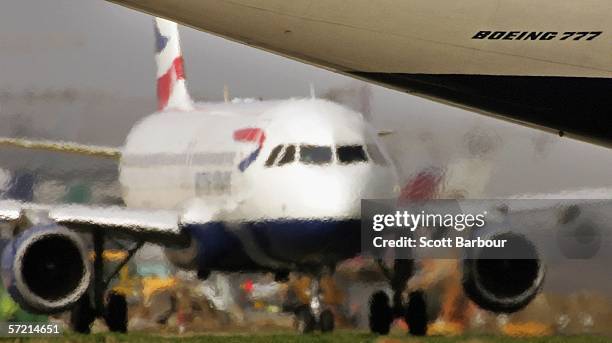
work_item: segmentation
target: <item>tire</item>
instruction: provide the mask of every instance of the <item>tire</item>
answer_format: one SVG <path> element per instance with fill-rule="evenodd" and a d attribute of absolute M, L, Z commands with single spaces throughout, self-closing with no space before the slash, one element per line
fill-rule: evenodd
<path fill-rule="evenodd" d="M 376 291 L 371 297 L 369 303 L 369 324 L 371 332 L 382 335 L 386 335 L 389 333 L 391 324 L 393 320 L 392 310 L 389 304 L 389 296 L 383 291 Z"/>
<path fill-rule="evenodd" d="M 81 298 L 75 305 L 71 310 L 70 317 L 70 326 L 72 330 L 78 333 L 84 334 L 88 334 L 91 332 L 91 328 L 92 324 L 95 319 L 95 312 L 90 302 L 89 296 L 86 294 L 81 297 Z"/>
<path fill-rule="evenodd" d="M 302 304 L 296 311 L 295 318 L 295 322 L 294 326 L 295 326 L 297 332 L 301 334 L 306 334 L 312 332 L 315 328 L 315 324 L 316 324 L 314 316 L 312 312 L 308 306 Z"/>
<path fill-rule="evenodd" d="M 108 327 L 109 331 L 114 332 L 127 333 L 127 302 L 125 296 L 121 294 L 114 292 L 110 292 L 108 298 L 108 302 L 106 307 L 105 320 Z"/>
<path fill-rule="evenodd" d="M 334 321 L 334 317 L 333 313 L 329 310 L 325 310 L 321 313 L 320 318 L 320 329 L 322 333 L 332 332 L 334 329 L 335 324 Z"/>
<path fill-rule="evenodd" d="M 404 318 L 408 325 L 410 334 L 416 336 L 425 336 L 427 332 L 427 325 L 428 321 L 427 312 L 426 301 L 424 292 L 420 291 L 417 291 L 410 293 L 408 305 L 407 305 Z"/>

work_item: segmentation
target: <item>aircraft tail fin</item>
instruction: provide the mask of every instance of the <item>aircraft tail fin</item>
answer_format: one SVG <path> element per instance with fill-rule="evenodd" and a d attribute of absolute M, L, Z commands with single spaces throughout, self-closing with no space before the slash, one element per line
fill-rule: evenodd
<path fill-rule="evenodd" d="M 183 57 L 181 52 L 178 26 L 176 23 L 160 18 L 155 18 L 156 53 L 158 110 L 174 109 L 187 111 L 193 109 L 193 102 L 188 92 L 185 78 Z"/>

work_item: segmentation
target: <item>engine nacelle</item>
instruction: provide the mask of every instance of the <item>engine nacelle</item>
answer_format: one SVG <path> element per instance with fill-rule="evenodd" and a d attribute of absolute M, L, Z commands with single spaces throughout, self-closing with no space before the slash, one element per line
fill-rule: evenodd
<path fill-rule="evenodd" d="M 486 248 L 480 249 L 463 262 L 463 286 L 466 293 L 481 308 L 498 313 L 509 313 L 517 311 L 523 308 L 532 301 L 543 285 L 545 270 L 535 246 L 523 235 L 508 232 L 494 234 L 491 239 L 506 239 L 510 248 Z M 519 250 L 521 259 L 507 258 L 502 256 L 512 256 L 510 249 L 516 254 Z"/>
<path fill-rule="evenodd" d="M 87 253 L 79 236 L 74 232 L 56 225 L 32 227 L 15 238 L 6 246 L 2 255 L 2 277 L 5 287 L 10 293 L 14 300 L 19 303 L 22 308 L 34 313 L 47 314 L 59 312 L 67 309 L 76 303 L 87 290 L 91 280 L 91 266 L 87 258 Z"/>

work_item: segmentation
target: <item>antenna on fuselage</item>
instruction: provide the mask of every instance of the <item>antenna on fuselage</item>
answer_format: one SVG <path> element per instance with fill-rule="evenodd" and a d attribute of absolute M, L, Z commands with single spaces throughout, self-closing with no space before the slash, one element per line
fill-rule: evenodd
<path fill-rule="evenodd" d="M 316 99 L 316 94 L 314 84 L 312 82 L 309 84 L 310 88 L 310 95 L 311 99 Z"/>

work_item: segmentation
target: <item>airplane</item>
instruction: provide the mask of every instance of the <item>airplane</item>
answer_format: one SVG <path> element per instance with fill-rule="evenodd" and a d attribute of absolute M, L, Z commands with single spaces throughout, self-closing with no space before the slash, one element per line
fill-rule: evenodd
<path fill-rule="evenodd" d="M 610 110 L 612 106 L 612 4 L 606 0 L 588 0 L 577 2 L 545 0 L 490 1 L 486 0 L 442 1 L 419 0 L 401 1 L 352 1 L 334 0 L 319 2 L 304 0 L 283 1 L 268 0 L 107 0 L 139 11 L 167 18 L 191 27 L 300 61 L 409 93 L 513 122 L 606 146 L 612 145 Z"/>
<path fill-rule="evenodd" d="M 17 224 L 20 233 L 4 247 L 1 262 L 2 279 L 13 298 L 28 311 L 46 314 L 71 310 L 71 328 L 87 334 L 95 317 L 103 318 L 111 331 L 125 332 L 127 328 L 127 304 L 123 295 L 106 291 L 120 269 L 145 242 L 164 246 L 167 258 L 178 267 L 195 271 L 204 280 L 211 271 L 239 272 L 271 272 L 282 282 L 291 271 L 312 275 L 311 302 L 296 310 L 296 328 L 304 333 L 318 329 L 326 333 L 334 329 L 334 314 L 322 306 L 318 279 L 333 270 L 338 262 L 357 256 L 361 250 L 361 199 L 399 198 L 400 194 L 398 175 L 374 128 L 359 113 L 332 102 L 316 98 L 261 101 L 241 100 L 195 103 L 188 94 L 177 24 L 160 18 L 155 20 L 158 110 L 134 125 L 121 148 L 91 146 L 67 142 L 39 141 L 20 138 L 0 138 L 0 144 L 25 148 L 85 155 L 118 160 L 124 206 L 56 205 L 9 201 L 0 201 L 0 220 Z M 390 268 L 379 260 L 394 293 L 392 303 L 384 292 L 375 292 L 370 301 L 370 327 L 373 332 L 387 334 L 394 317 L 405 317 L 412 334 L 426 334 L 427 316 L 422 292 L 403 294 L 406 283 L 414 273 L 414 261 L 397 259 Z M 500 272 L 486 278 L 474 267 L 463 277 L 470 283 L 470 298 L 486 309 L 497 312 L 511 312 L 526 306 L 539 289 L 541 280 L 528 280 L 520 273 L 513 273 L 514 264 L 499 262 L 496 269 Z M 126 257 L 111 273 L 105 275 L 103 254 L 106 244 L 117 239 L 129 240 Z M 496 276 L 512 283 L 514 274 L 521 283 L 510 291 L 493 287 Z M 419 187 L 431 182 L 426 175 L 415 183 Z M 90 245 L 93 249 L 93 263 L 89 263 Z M 407 195 L 420 193 L 404 189 Z"/>

